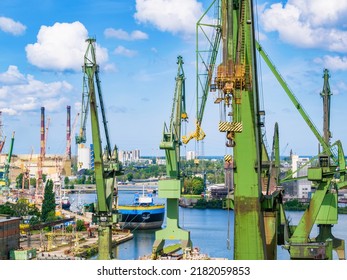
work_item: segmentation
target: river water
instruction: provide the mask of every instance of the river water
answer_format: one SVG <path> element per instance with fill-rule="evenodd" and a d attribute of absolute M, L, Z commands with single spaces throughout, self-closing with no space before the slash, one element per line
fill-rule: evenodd
<path fill-rule="evenodd" d="M 233 211 L 218 209 L 192 209 L 180 207 L 179 211 L 180 215 L 180 227 L 186 230 L 190 231 L 192 242 L 194 247 L 199 247 L 201 252 L 210 256 L 220 258 L 233 259 L 233 240 L 234 218 Z M 117 246 L 114 250 L 113 254 L 116 259 L 125 260 L 135 260 L 144 255 L 150 255 L 155 238 L 155 230 L 135 230 L 133 239 Z M 69 194 L 72 204 L 71 211 L 86 203 L 96 202 L 96 194 Z M 347 240 L 347 215 L 339 215 L 339 221 L 333 228 L 333 235 L 338 238 Z M 119 191 L 119 204 L 131 204 L 135 192 L 127 191 Z M 302 216 L 304 212 L 286 211 L 287 218 L 291 221 L 291 224 L 297 224 Z M 278 246 L 278 260 L 290 260 L 288 251 Z M 314 237 L 319 233 L 316 225 L 310 235 Z M 164 203 L 165 199 L 154 197 L 156 203 Z M 163 226 L 165 228 L 165 219 Z"/>

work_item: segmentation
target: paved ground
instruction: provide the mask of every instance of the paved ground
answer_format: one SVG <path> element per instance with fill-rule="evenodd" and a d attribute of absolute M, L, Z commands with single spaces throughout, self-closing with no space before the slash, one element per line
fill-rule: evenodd
<path fill-rule="evenodd" d="M 39 234 L 31 235 L 25 238 L 22 238 L 20 244 L 22 249 L 29 249 L 33 248 L 37 249 L 37 259 L 83 259 L 77 256 L 89 248 L 97 248 L 98 239 L 97 234 L 92 237 L 88 237 L 88 232 L 78 233 L 78 237 L 76 240 L 76 234 L 66 234 L 64 235 L 58 232 L 54 234 L 47 235 Z M 133 238 L 132 234 L 128 232 L 121 232 L 113 236 L 113 243 L 118 244 L 124 242 Z"/>

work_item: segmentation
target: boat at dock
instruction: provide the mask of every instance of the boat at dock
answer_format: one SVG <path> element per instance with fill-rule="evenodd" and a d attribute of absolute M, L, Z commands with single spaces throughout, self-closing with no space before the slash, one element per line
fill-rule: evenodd
<path fill-rule="evenodd" d="M 156 229 L 161 228 L 164 218 L 165 208 L 165 204 L 158 204 L 154 203 L 154 198 L 152 193 L 145 193 L 143 189 L 142 194 L 136 193 L 134 195 L 134 199 L 132 204 L 119 205 L 118 210 L 121 215 L 121 218 L 119 224 L 121 228 L 128 229 Z"/>
<path fill-rule="evenodd" d="M 70 210 L 71 203 L 68 196 L 63 196 L 61 199 L 61 203 L 62 209 L 66 210 Z"/>
<path fill-rule="evenodd" d="M 61 207 L 61 209 L 66 210 L 70 210 L 71 203 L 69 197 L 64 195 L 65 196 L 59 197 L 59 196 L 55 198 L 56 204 L 57 205 Z"/>

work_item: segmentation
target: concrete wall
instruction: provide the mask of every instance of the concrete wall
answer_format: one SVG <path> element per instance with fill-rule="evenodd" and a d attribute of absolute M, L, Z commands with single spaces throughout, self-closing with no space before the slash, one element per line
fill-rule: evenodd
<path fill-rule="evenodd" d="M 12 217 L 7 218 L 6 216 L 0 215 L 0 260 L 5 260 L 10 258 L 10 251 L 19 249 L 20 245 L 20 232 L 19 228 L 20 218 L 10 218 Z"/>

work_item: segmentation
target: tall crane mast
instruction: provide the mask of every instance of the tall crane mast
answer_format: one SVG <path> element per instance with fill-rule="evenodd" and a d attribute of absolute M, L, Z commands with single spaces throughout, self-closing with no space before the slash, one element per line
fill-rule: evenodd
<path fill-rule="evenodd" d="M 97 199 L 96 212 L 93 217 L 98 226 L 98 237 L 99 259 L 112 259 L 112 225 L 118 221 L 118 213 L 114 207 L 115 176 L 122 174 L 122 168 L 118 160 L 118 154 L 117 147 L 111 148 L 103 100 L 100 83 L 99 74 L 99 67 L 96 61 L 95 46 L 96 39 L 90 38 L 86 40 L 88 45 L 84 57 L 84 64 L 83 68 L 85 80 L 87 83 L 88 94 L 87 99 L 89 104 L 91 119 L 91 127 L 94 152 L 94 159 Z M 106 148 L 104 152 L 102 150 L 100 128 L 98 113 L 97 97 L 95 87 L 96 83 L 103 124 L 103 130 L 105 134 L 106 142 Z"/>
<path fill-rule="evenodd" d="M 160 149 L 165 150 L 167 179 L 160 180 L 158 184 L 159 188 L 159 197 L 166 198 L 167 200 L 167 221 L 166 228 L 156 231 L 152 254 L 152 259 L 157 259 L 164 251 L 165 240 L 180 240 L 181 242 L 178 248 L 182 249 L 191 248 L 192 244 L 190 237 L 190 232 L 180 228 L 179 223 L 179 210 L 178 203 L 183 185 L 183 179 L 180 170 L 180 146 L 182 145 L 181 140 L 181 122 L 188 119 L 185 109 L 185 77 L 183 69 L 183 60 L 181 56 L 178 56 L 177 65 L 178 63 L 178 70 L 176 78 L 176 84 L 169 128 L 165 123 L 164 125 L 163 138 L 160 144 Z"/>
<path fill-rule="evenodd" d="M 14 133 L 13 131 L 10 145 L 10 149 L 8 153 L 6 161 L 4 165 L 4 169 L 0 171 L 1 176 L 0 181 L 0 191 L 8 191 L 9 189 L 10 182 L 9 179 L 10 166 L 13 150 L 13 148 L 15 132 Z"/>
<path fill-rule="evenodd" d="M 289 250 L 290 255 L 292 259 L 333 259 L 332 250 L 337 252 L 339 259 L 345 259 L 344 240 L 333 237 L 332 230 L 333 224 L 337 224 L 338 220 L 337 204 L 338 190 L 347 187 L 346 176 L 346 164 L 343 150 L 341 142 L 337 141 L 332 145 L 330 145 L 329 117 L 327 110 L 331 100 L 325 101 L 324 114 L 325 114 L 324 131 L 324 136 L 322 136 L 300 103 L 274 65 L 267 54 L 257 41 L 256 46 L 258 51 L 302 117 L 317 139 L 321 146 L 323 151 L 316 157 L 311 160 L 313 166 L 308 168 L 308 173 L 306 178 L 314 183 L 315 192 L 310 201 L 309 206 L 303 215 L 295 229 L 292 233 L 285 247 Z M 323 91 L 326 95 L 325 98 L 330 98 L 330 88 L 328 84 L 328 73 L 324 70 L 324 82 Z M 309 237 L 314 224 L 318 224 L 319 233 L 316 238 Z M 291 174 L 280 181 L 285 182 L 287 177 L 291 177 Z"/>
<path fill-rule="evenodd" d="M 3 130 L 2 115 L 2 111 L 0 111 L 0 154 L 2 151 L 6 140 L 6 136 L 3 135 Z"/>
<path fill-rule="evenodd" d="M 330 126 L 330 107 L 331 101 L 330 103 L 332 93 L 331 93 L 329 81 L 330 76 L 329 73 L 328 69 L 324 69 L 323 79 L 324 79 L 323 89 L 320 95 L 322 96 L 323 100 L 323 135 L 324 139 L 327 144 L 330 144 L 331 135 Z"/>
<path fill-rule="evenodd" d="M 278 139 L 278 126 L 274 138 L 273 157 L 270 162 L 266 147 L 263 118 L 265 114 L 260 108 L 259 101 L 255 47 L 254 28 L 253 1 L 239 0 L 214 0 L 209 8 L 211 11 L 213 5 L 217 18 L 212 25 L 210 21 L 202 25 L 215 29 L 214 35 L 208 39 L 210 50 L 206 60 L 200 59 L 205 51 L 197 51 L 197 60 L 205 69 L 205 74 L 197 70 L 197 85 L 202 87 L 201 103 L 198 99 L 198 107 L 203 115 L 208 92 L 217 91 L 215 103 L 219 105 L 220 113 L 219 131 L 226 134 L 226 148 L 229 152 L 224 157 L 227 174 L 233 174 L 234 191 L 231 205 L 234 209 L 234 259 L 274 259 L 277 255 L 277 245 L 283 244 L 288 228 L 282 204 L 283 188 L 270 189 L 269 184 L 278 181 L 279 164 Z M 219 50 L 222 62 L 218 65 L 216 73 L 214 71 L 216 59 Z M 200 20 L 197 26 L 198 30 L 202 24 Z M 200 80 L 205 77 L 204 83 Z M 182 140 L 193 138 L 189 137 Z"/>
<path fill-rule="evenodd" d="M 215 78 L 216 88 L 218 92 L 216 102 L 220 104 L 221 114 L 221 119 L 219 123 L 219 131 L 226 134 L 226 147 L 233 148 L 234 164 L 234 253 L 234 259 L 267 259 L 265 231 L 265 225 L 261 206 L 262 190 L 262 182 L 261 178 L 262 168 L 262 150 L 261 127 L 257 78 L 257 72 L 255 51 L 253 7 L 253 1 L 247 1 L 243 0 L 237 1 L 221 0 L 221 12 L 222 63 L 218 66 Z M 225 158 L 226 162 L 231 156 L 226 154 Z"/>

